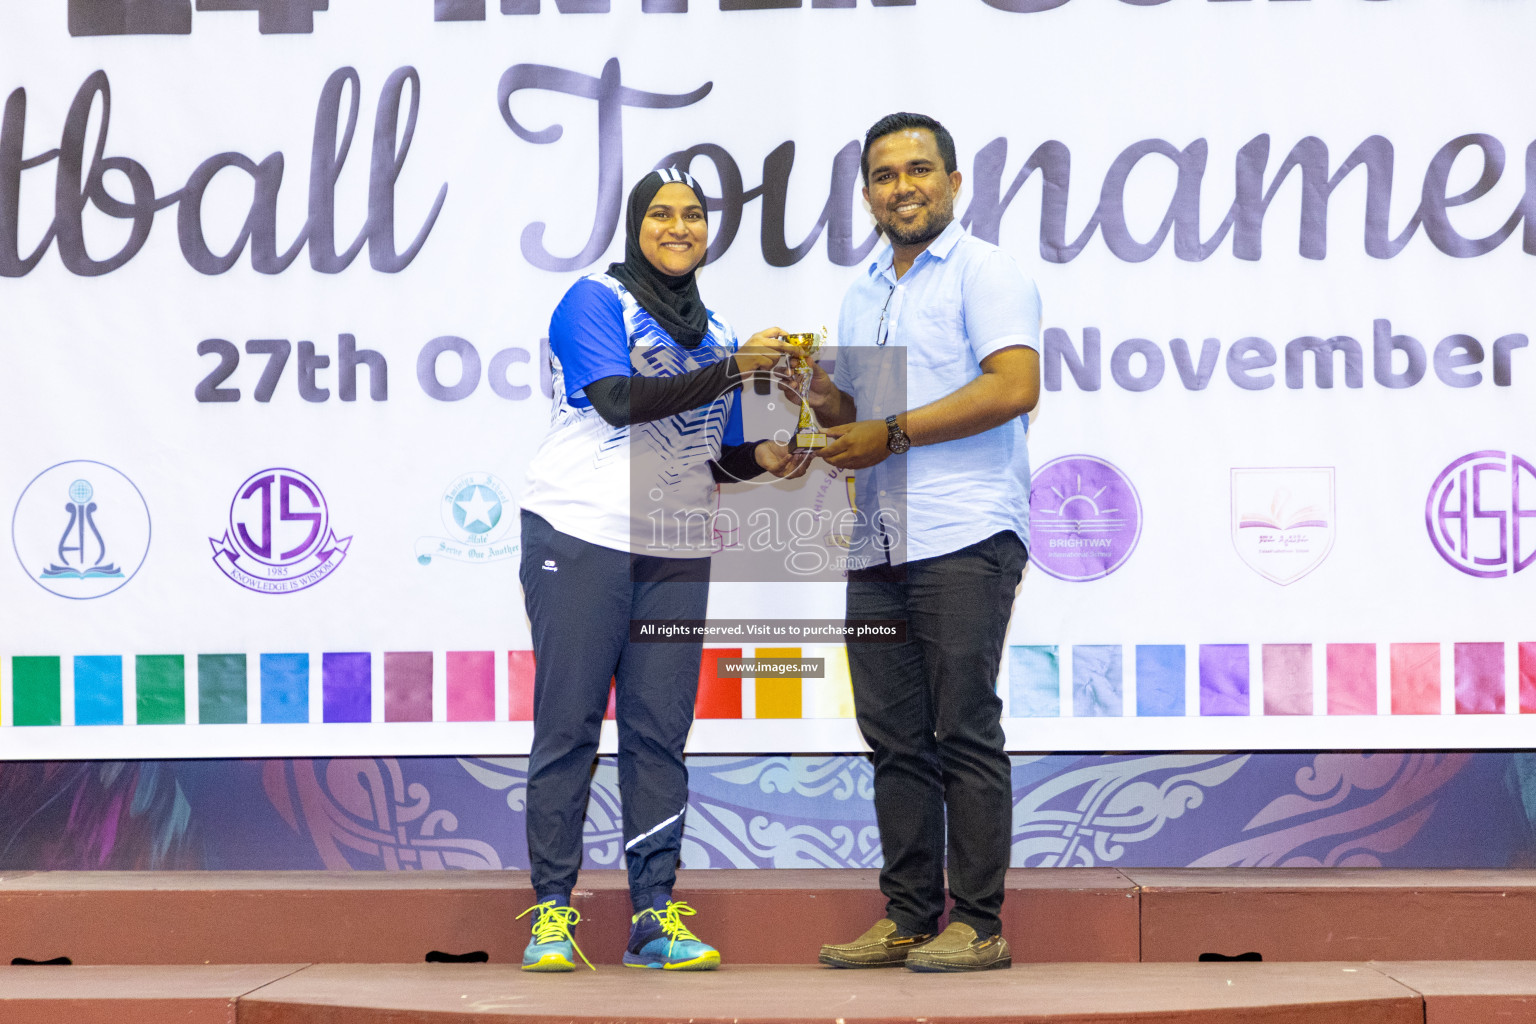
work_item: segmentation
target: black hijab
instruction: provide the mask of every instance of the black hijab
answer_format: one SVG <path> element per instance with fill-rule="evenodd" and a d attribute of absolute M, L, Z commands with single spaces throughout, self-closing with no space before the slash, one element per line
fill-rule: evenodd
<path fill-rule="evenodd" d="M 640 304 L 674 340 L 689 349 L 696 348 L 708 332 L 708 313 L 700 296 L 693 271 L 677 277 L 666 274 L 654 267 L 639 248 L 639 232 L 649 208 L 660 189 L 668 183 L 683 183 L 693 191 L 701 206 L 706 204 L 695 178 L 683 171 L 667 168 L 649 172 L 634 187 L 629 196 L 627 207 L 625 255 L 623 262 L 609 264 L 608 274 L 621 282 Z"/>

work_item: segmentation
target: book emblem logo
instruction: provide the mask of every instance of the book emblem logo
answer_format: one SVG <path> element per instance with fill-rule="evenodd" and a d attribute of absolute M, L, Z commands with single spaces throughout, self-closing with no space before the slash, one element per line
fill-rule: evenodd
<path fill-rule="evenodd" d="M 126 475 L 103 463 L 77 459 L 50 467 L 31 481 L 19 499 L 13 515 L 13 545 L 24 569 L 47 591 L 71 599 L 91 599 L 107 595 L 124 586 L 139 569 L 147 555 L 151 531 L 148 508 L 140 491 Z"/>
<path fill-rule="evenodd" d="M 1073 582 L 1095 580 L 1113 573 L 1127 561 L 1139 542 L 1143 517 L 1139 495 L 1127 476 L 1108 461 L 1087 455 L 1070 455 L 1048 462 L 1032 475 L 1030 505 L 1031 563 L 1057 579 Z"/>
<path fill-rule="evenodd" d="M 335 572 L 347 554 L 352 538 L 337 538 L 330 526 L 328 506 L 318 485 L 303 473 L 287 468 L 271 468 L 252 475 L 237 488 L 230 509 L 228 528 L 221 539 L 210 538 L 215 565 L 230 579 L 249 590 L 264 593 L 289 593 L 309 588 Z"/>
<path fill-rule="evenodd" d="M 1283 586 L 1297 581 L 1320 565 L 1333 548 L 1336 526 L 1333 467 L 1277 468 L 1235 468 L 1231 470 L 1231 535 L 1234 547 L 1243 562 L 1264 578 Z"/>
<path fill-rule="evenodd" d="M 1444 560 L 1460 571 L 1479 578 L 1504 577 L 1523 570 L 1536 561 L 1536 466 L 1516 455 L 1495 449 L 1471 453 L 1454 461 L 1441 472 L 1430 489 L 1425 510 L 1426 524 L 1432 544 Z"/>

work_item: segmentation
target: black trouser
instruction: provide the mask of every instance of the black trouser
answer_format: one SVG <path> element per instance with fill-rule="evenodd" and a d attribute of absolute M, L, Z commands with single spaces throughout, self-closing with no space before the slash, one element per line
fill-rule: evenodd
<path fill-rule="evenodd" d="M 908 637 L 904 643 L 847 643 L 858 724 L 873 752 L 875 805 L 884 858 L 880 879 L 889 917 L 908 932 L 933 932 L 945 908 L 944 879 L 947 825 L 948 875 L 954 906 L 950 920 L 967 923 L 984 936 L 998 933 L 1012 829 L 1011 763 L 1005 751 L 996 681 L 1013 601 L 1026 559 L 1025 547 L 1015 534 L 1005 531 L 953 553 L 894 566 L 882 566 L 850 572 L 847 599 L 848 619 L 905 619 Z"/>
<path fill-rule="evenodd" d="M 706 611 L 709 559 L 646 558 L 594 545 L 553 529 L 545 519 L 525 510 L 522 514 L 522 558 L 520 571 L 535 651 L 534 734 L 529 764 L 526 826 L 533 887 L 538 899 L 571 894 L 581 862 L 583 829 L 593 764 L 610 686 L 614 680 L 619 749 L 618 764 L 626 858 L 632 901 L 636 912 L 652 907 L 652 896 L 673 890 L 689 789 L 682 751 L 693 721 L 702 643 L 630 643 L 630 620 L 703 620 Z"/>

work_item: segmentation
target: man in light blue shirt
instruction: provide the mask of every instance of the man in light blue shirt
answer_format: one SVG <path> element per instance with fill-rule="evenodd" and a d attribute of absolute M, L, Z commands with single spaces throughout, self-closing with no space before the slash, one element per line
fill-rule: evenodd
<path fill-rule="evenodd" d="M 889 244 L 849 289 L 840 315 L 835 378 L 817 369 L 808 398 L 831 441 L 822 454 L 830 465 L 857 471 L 856 502 L 860 515 L 851 546 L 847 618 L 907 621 L 903 643 L 848 642 L 857 721 L 873 752 L 876 810 L 884 857 L 880 887 L 887 897 L 887 916 L 854 942 L 823 946 L 820 961 L 838 967 L 906 966 L 918 971 L 972 971 L 1011 966 L 1009 945 L 1000 933 L 1000 911 L 1011 844 L 1012 788 L 995 683 L 1013 600 L 1027 556 L 1030 476 L 1026 444 L 1027 415 L 1038 399 L 1040 310 L 1037 289 L 1007 253 L 968 234 L 953 215 L 960 184 L 952 138 L 937 120 L 902 112 L 882 119 L 866 133 L 863 157 L 866 199 Z M 945 907 L 946 834 L 948 876 L 954 904 L 945 932 L 933 937 Z"/>

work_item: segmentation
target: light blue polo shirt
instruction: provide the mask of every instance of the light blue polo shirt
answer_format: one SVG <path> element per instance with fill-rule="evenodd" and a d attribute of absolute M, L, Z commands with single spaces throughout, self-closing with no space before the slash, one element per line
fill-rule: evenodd
<path fill-rule="evenodd" d="M 973 236 L 956 220 L 948 225 L 899 280 L 894 276 L 894 250 L 887 244 L 848 290 L 840 311 L 834 384 L 855 400 L 858 420 L 880 419 L 931 403 L 981 375 L 980 361 L 1002 349 L 1020 345 L 1039 350 L 1041 316 L 1038 289 L 1006 251 Z M 973 436 L 910 449 L 856 473 L 856 506 L 860 514 L 850 546 L 850 568 L 872 560 L 900 564 L 950 553 L 1008 529 L 1029 545 L 1029 461 L 1026 443 L 1027 417 L 1020 417 Z"/>

